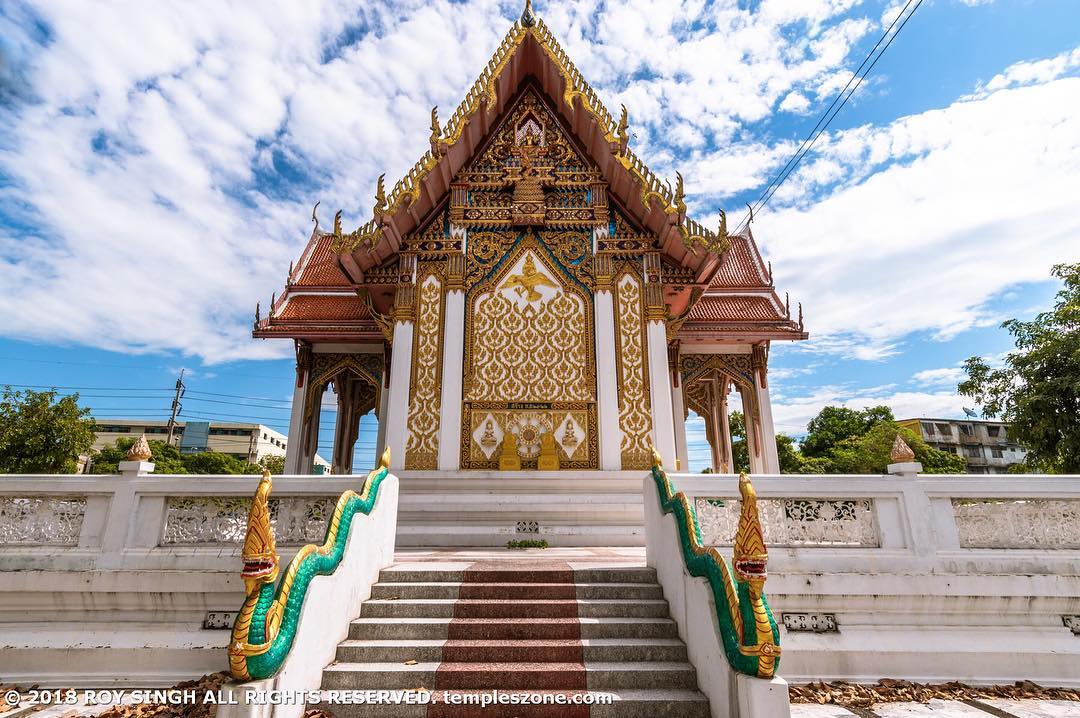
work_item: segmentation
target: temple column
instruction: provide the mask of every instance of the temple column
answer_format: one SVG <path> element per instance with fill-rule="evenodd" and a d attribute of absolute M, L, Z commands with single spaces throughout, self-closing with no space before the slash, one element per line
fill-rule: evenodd
<path fill-rule="evenodd" d="M 302 341 L 298 341 L 296 345 L 296 378 L 291 408 L 290 420 L 286 446 L 286 456 L 284 468 L 284 474 L 293 474 L 310 473 L 311 468 L 308 464 L 306 469 L 302 469 L 305 450 L 302 439 L 303 433 L 303 419 L 305 412 L 305 403 L 310 373 L 311 350 L 310 345 Z"/>
<path fill-rule="evenodd" d="M 594 260 L 595 283 L 594 302 L 594 320 L 596 357 L 600 468 L 606 470 L 621 470 L 621 444 L 622 436 L 619 424 L 618 392 L 616 370 L 614 299 L 612 280 L 612 262 L 610 256 L 597 255 Z"/>
<path fill-rule="evenodd" d="M 389 362 L 384 362 L 383 379 L 381 389 L 378 394 L 378 406 L 376 410 L 376 417 L 378 422 L 375 446 L 375 455 L 373 459 L 373 466 L 378 466 L 380 458 L 386 446 L 387 409 L 389 396 L 389 375 L 390 371 Z M 386 354 L 387 358 L 391 358 L 392 354 Z"/>
<path fill-rule="evenodd" d="M 717 379 L 711 377 L 708 381 L 707 395 L 710 411 L 707 420 L 712 438 L 711 444 L 713 451 L 713 470 L 717 473 L 728 473 L 732 471 L 730 436 L 725 418 L 726 406 L 726 401 Z"/>
<path fill-rule="evenodd" d="M 337 408 L 333 439 L 333 443 L 330 461 L 332 474 L 346 474 L 344 455 L 347 441 L 346 436 L 349 424 L 351 403 L 350 399 L 348 382 L 340 375 L 333 382 Z"/>
<path fill-rule="evenodd" d="M 444 319 L 442 380 L 438 453 L 438 468 L 443 471 L 460 469 L 460 450 L 462 426 L 462 411 L 464 340 L 464 277 L 465 259 L 463 254 L 455 254 L 448 257 L 447 288 Z"/>
<path fill-rule="evenodd" d="M 746 439 L 749 461 L 750 474 L 761 474 L 768 473 L 762 451 L 761 430 L 761 424 L 755 387 L 739 384 L 739 390 L 742 401 Z"/>
<path fill-rule="evenodd" d="M 672 408 L 677 462 L 677 469 L 684 472 L 689 471 L 688 447 L 686 435 L 686 415 L 679 363 L 679 349 L 677 343 L 669 349 L 669 368 L 671 375 Z"/>
<path fill-rule="evenodd" d="M 730 389 L 730 381 L 725 377 L 720 380 L 718 409 L 719 417 L 719 441 L 721 448 L 721 454 L 723 466 L 721 473 L 734 473 L 732 441 L 730 426 L 730 414 L 728 402 L 728 396 Z"/>
<path fill-rule="evenodd" d="M 386 443 L 391 453 L 391 469 L 398 470 L 404 468 L 411 377 L 415 310 L 415 258 L 403 256 L 400 260 L 400 275 L 406 279 L 399 279 L 395 301 L 394 313 L 393 348 L 390 371 L 390 382 L 386 416 Z"/>
<path fill-rule="evenodd" d="M 672 397 L 667 347 L 666 326 L 667 309 L 663 297 L 659 273 L 659 257 L 655 255 L 645 255 L 645 299 L 646 331 L 649 366 L 651 406 L 653 417 L 653 444 L 665 467 L 675 467 L 676 454 Z"/>
<path fill-rule="evenodd" d="M 752 358 L 752 364 L 755 380 L 755 395 L 760 425 L 763 460 L 763 473 L 772 474 L 779 474 L 780 470 L 777 446 L 767 379 L 767 368 L 768 348 L 766 344 L 758 344 L 753 347 Z"/>

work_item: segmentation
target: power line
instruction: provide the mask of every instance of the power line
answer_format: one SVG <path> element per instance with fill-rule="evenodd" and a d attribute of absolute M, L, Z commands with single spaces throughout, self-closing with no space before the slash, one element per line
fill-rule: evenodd
<path fill-rule="evenodd" d="M 908 0 L 905 5 L 889 25 L 844 87 L 838 94 L 795 153 L 774 177 L 761 196 L 740 222 L 737 231 L 741 231 L 756 212 L 761 210 L 809 152 L 816 142 L 847 103 L 922 3 L 924 0 Z M 888 40 L 875 57 L 874 54 L 887 36 Z M 901 17 L 904 19 L 890 36 L 891 31 Z M 906 16 L 904 14 L 914 1 L 914 6 Z"/>

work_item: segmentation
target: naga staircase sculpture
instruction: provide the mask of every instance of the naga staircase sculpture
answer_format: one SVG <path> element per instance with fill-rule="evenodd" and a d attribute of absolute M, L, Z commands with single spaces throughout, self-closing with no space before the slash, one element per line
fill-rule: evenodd
<path fill-rule="evenodd" d="M 315 576 L 332 574 L 341 562 L 353 517 L 358 513 L 369 515 L 376 501 L 380 485 L 389 472 L 390 457 L 388 448 L 382 455 L 379 466 L 368 474 L 361 492 L 345 491 L 337 502 L 322 545 L 309 544 L 299 549 L 279 583 L 279 560 L 276 550 L 269 503 L 272 484 L 269 472 L 264 472 L 254 496 L 242 553 L 243 565 L 242 576 L 247 597 L 233 627 L 229 649 L 230 674 L 237 680 L 263 679 L 272 676 L 280 670 L 294 642 L 301 611 L 310 582 Z"/>
<path fill-rule="evenodd" d="M 715 547 L 703 545 L 695 511 L 686 494 L 674 491 L 670 480 L 662 467 L 661 457 L 654 449 L 652 473 L 663 513 L 674 513 L 682 555 L 686 568 L 692 576 L 705 578 L 712 591 L 718 628 L 728 662 L 736 672 L 767 679 L 776 675 L 781 650 L 778 629 L 765 597 L 764 586 L 767 576 L 767 551 L 758 513 L 756 493 L 745 473 L 740 475 L 739 486 L 742 501 L 740 518 L 734 543 L 731 569 Z"/>

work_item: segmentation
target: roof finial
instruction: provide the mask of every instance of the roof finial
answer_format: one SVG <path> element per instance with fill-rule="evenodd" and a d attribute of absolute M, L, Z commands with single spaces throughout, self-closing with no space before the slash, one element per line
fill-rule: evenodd
<path fill-rule="evenodd" d="M 376 203 L 373 212 L 377 214 L 382 210 L 384 210 L 388 205 L 384 184 L 385 178 L 385 172 L 378 177 L 375 198 Z"/>
<path fill-rule="evenodd" d="M 747 204 L 749 213 L 749 217 L 747 221 L 747 228 L 752 223 L 754 219 L 753 212 L 753 208 L 748 202 Z"/>
<path fill-rule="evenodd" d="M 318 207 L 322 200 L 316 202 L 313 208 L 312 213 L 312 220 L 315 225 L 315 230 L 318 231 L 319 227 L 319 221 L 316 212 Z"/>
<path fill-rule="evenodd" d="M 531 0 L 526 0 L 524 9 L 520 19 L 522 26 L 530 27 L 536 24 L 536 17 L 533 11 Z"/>
<path fill-rule="evenodd" d="M 616 132 L 616 137 L 620 144 L 620 152 L 625 153 L 629 138 L 628 129 L 628 111 L 624 103 L 621 107 L 621 113 Z"/>
<path fill-rule="evenodd" d="M 768 267 L 768 278 L 771 287 L 773 284 L 773 273 L 771 264 L 771 260 L 769 260 L 767 265 Z"/>
<path fill-rule="evenodd" d="M 916 457 L 913 451 L 904 440 L 898 432 L 895 438 L 890 454 L 890 461 L 893 463 L 914 462 Z"/>
<path fill-rule="evenodd" d="M 260 322 L 261 321 L 260 312 L 261 309 L 260 302 L 257 302 L 254 319 L 253 325 L 253 329 L 257 329 Z"/>
<path fill-rule="evenodd" d="M 804 327 L 802 303 L 800 301 L 798 304 L 798 322 L 799 330 L 803 331 Z"/>
<path fill-rule="evenodd" d="M 789 293 L 785 291 L 785 305 L 786 317 L 789 321 L 791 319 L 790 298 Z"/>
<path fill-rule="evenodd" d="M 718 236 L 723 238 L 728 236 L 727 224 L 726 219 L 726 213 L 723 209 L 719 209 L 719 221 Z"/>

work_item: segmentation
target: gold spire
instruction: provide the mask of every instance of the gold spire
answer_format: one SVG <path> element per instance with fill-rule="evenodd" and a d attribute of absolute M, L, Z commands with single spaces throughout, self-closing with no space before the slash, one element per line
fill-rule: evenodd
<path fill-rule="evenodd" d="M 530 27 L 536 24 L 536 17 L 533 11 L 531 0 L 526 0 L 525 6 L 520 19 L 521 24 L 526 27 Z"/>
<path fill-rule="evenodd" d="M 151 457 L 151 451 L 147 440 L 145 434 L 141 434 L 137 441 L 130 447 L 126 455 L 126 461 L 148 461 Z"/>
<path fill-rule="evenodd" d="M 890 454 L 890 463 L 905 463 L 915 461 L 915 455 L 913 451 L 903 439 L 900 434 L 897 434 L 894 441 Z"/>

